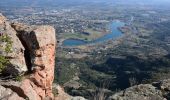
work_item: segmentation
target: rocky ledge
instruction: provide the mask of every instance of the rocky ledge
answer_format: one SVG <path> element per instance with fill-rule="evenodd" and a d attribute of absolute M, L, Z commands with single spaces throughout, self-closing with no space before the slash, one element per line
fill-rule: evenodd
<path fill-rule="evenodd" d="M 168 80 L 164 80 L 159 82 L 155 82 L 151 84 L 144 84 L 138 85 L 128 88 L 123 91 L 117 93 L 110 97 L 109 100 L 170 100 L 170 79 L 166 79 Z"/>
<path fill-rule="evenodd" d="M 22 24 L 16 23 L 12 23 L 8 22 L 6 18 L 1 14 L 0 15 L 0 31 L 1 35 L 6 34 L 9 36 L 12 42 L 12 47 L 10 48 L 12 52 L 6 54 L 3 50 L 3 43 L 1 43 L 2 49 L 0 50 L 0 54 L 8 58 L 10 63 L 6 66 L 2 73 L 6 76 L 19 76 L 23 75 L 28 77 L 25 77 L 21 82 L 17 82 L 9 80 L 10 78 L 8 80 L 4 80 L 1 74 L 0 91 L 0 99 L 7 100 L 20 100 L 24 99 L 35 100 L 51 100 L 54 98 L 52 92 L 52 85 L 54 77 L 55 52 L 56 41 L 55 36 L 55 30 L 53 27 L 49 26 L 27 26 Z"/>

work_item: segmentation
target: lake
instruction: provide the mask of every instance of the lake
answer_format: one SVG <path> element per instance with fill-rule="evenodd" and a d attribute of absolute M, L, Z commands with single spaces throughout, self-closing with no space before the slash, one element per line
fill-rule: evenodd
<path fill-rule="evenodd" d="M 118 28 L 123 26 L 126 24 L 124 23 L 119 21 L 115 21 L 111 23 L 110 25 L 111 31 L 111 33 L 105 35 L 97 39 L 90 41 L 86 42 L 88 41 L 85 41 L 77 39 L 67 39 L 63 41 L 63 46 L 76 46 L 90 44 L 98 43 L 106 41 L 112 39 L 117 39 L 118 38 L 123 34 Z"/>

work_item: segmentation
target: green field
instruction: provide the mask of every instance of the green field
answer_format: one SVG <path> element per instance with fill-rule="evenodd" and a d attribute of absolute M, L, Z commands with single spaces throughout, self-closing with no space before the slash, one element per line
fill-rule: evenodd
<path fill-rule="evenodd" d="M 92 29 L 88 29 L 83 31 L 89 33 L 89 35 L 87 35 L 79 33 L 64 33 L 60 36 L 64 39 L 68 39 L 71 38 L 83 40 L 88 41 L 90 41 L 98 38 L 101 37 L 106 34 L 105 32 L 97 31 L 96 31 Z"/>

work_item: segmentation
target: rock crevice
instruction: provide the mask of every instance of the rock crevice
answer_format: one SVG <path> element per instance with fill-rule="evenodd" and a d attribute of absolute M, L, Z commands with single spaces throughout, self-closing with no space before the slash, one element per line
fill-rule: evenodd
<path fill-rule="evenodd" d="M 5 33 L 10 36 L 13 42 L 12 53 L 7 56 L 11 57 L 10 62 L 11 66 L 6 66 L 5 70 L 8 74 L 18 76 L 23 75 L 23 73 L 30 72 L 28 73 L 27 73 L 27 77 L 17 84 L 13 84 L 7 85 L 3 83 L 5 82 L 0 82 L 0 86 L 4 86 L 4 88 L 8 88 L 12 91 L 16 93 L 18 93 L 17 98 L 15 94 L 15 100 L 20 100 L 21 96 L 24 100 L 26 98 L 30 100 L 50 100 L 54 99 L 52 92 L 52 85 L 54 77 L 54 73 L 55 55 L 56 42 L 55 33 L 55 29 L 52 27 L 47 25 L 39 26 L 29 26 L 17 23 L 12 23 L 12 24 L 6 21 L 5 17 L 3 17 L 0 13 L 0 33 Z M 12 99 L 7 99 L 10 100 L 14 100 Z"/>
<path fill-rule="evenodd" d="M 22 39 L 20 35 L 19 34 L 17 35 L 22 44 L 25 49 L 25 50 L 21 52 L 24 52 L 24 56 L 26 64 L 28 70 L 28 74 L 29 72 L 30 74 L 32 67 L 31 59 L 30 52 L 27 45 L 26 46 L 26 42 Z M 21 31 L 21 33 L 19 32 L 21 35 L 22 33 Z"/>
<path fill-rule="evenodd" d="M 31 76 L 30 75 L 29 83 L 35 91 L 39 97 L 40 99 L 49 98 L 53 99 L 52 88 L 52 84 L 54 77 L 54 71 L 55 47 L 55 42 L 56 44 L 55 37 L 55 31 L 53 27 L 49 26 L 41 26 L 35 27 L 35 26 L 31 28 L 32 27 L 24 27 L 18 24 L 14 25 L 15 24 L 11 25 L 14 27 L 15 25 L 15 28 L 14 28 L 18 33 L 19 38 L 20 38 L 25 46 L 24 46 L 26 50 L 25 51 L 25 57 L 27 61 L 28 59 L 28 69 L 32 71 L 33 72 Z M 19 30 L 21 29 L 30 29 L 28 30 Z"/>

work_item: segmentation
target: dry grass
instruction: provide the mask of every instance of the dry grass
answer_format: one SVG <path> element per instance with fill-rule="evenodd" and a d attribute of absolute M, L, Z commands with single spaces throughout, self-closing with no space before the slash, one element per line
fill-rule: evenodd
<path fill-rule="evenodd" d="M 104 82 L 99 86 L 101 87 L 97 88 L 95 92 L 92 96 L 93 96 L 92 99 L 93 100 L 106 100 L 107 97 L 105 89 L 109 87 L 110 82 Z"/>
<path fill-rule="evenodd" d="M 93 100 L 105 100 L 106 99 L 106 95 L 105 94 L 104 89 L 100 88 L 94 93 Z"/>

